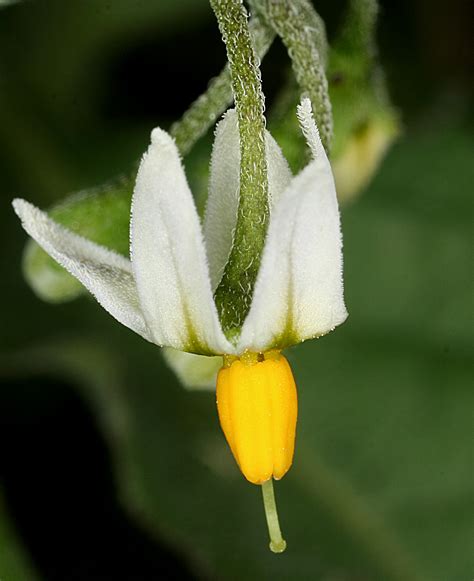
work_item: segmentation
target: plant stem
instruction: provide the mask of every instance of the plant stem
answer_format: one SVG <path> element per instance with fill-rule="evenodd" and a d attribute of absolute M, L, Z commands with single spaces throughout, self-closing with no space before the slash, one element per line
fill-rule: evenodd
<path fill-rule="evenodd" d="M 210 81 L 207 90 L 194 101 L 180 119 L 171 126 L 170 133 L 175 139 L 178 148 L 183 157 L 190 151 L 199 138 L 203 136 L 233 101 L 233 96 L 231 84 L 231 74 L 228 66 L 225 66 L 219 75 Z M 249 27 L 256 54 L 260 60 L 265 56 L 275 37 L 274 31 L 259 18 L 254 18 L 249 22 Z"/>
<path fill-rule="evenodd" d="M 308 0 L 266 0 L 266 14 L 269 22 L 281 38 L 288 50 L 295 76 L 302 91 L 310 98 L 323 145 L 329 154 L 333 130 L 332 111 L 328 88 L 328 83 L 325 72 L 325 51 L 320 50 L 325 41 L 325 33 L 322 37 L 319 16 L 315 12 L 313 7 Z"/>
<path fill-rule="evenodd" d="M 221 281 L 217 288 L 215 298 L 223 329 L 230 338 L 237 334 L 249 310 L 267 231 L 269 211 L 265 134 L 264 100 L 258 63 L 252 44 L 247 19 L 247 14 L 241 0 L 211 0 L 226 47 L 239 126 L 240 144 L 240 185 L 238 213 L 232 249 Z"/>

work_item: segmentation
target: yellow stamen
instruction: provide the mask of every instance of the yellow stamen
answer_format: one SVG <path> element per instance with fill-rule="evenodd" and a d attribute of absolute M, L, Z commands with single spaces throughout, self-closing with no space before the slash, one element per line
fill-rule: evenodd
<path fill-rule="evenodd" d="M 247 480 L 255 484 L 262 484 L 264 503 L 271 540 L 270 548 L 275 552 L 282 552 L 286 545 L 281 536 L 273 493 L 272 478 L 281 479 L 289 469 L 293 459 L 297 414 L 297 392 L 292 372 L 287 359 L 276 350 L 263 354 L 246 352 L 239 359 L 235 357 L 224 357 L 224 364 L 217 377 L 217 406 L 221 426 L 236 461 Z"/>
<path fill-rule="evenodd" d="M 230 448 L 244 476 L 252 483 L 261 484 L 273 477 L 280 480 L 290 468 L 293 458 L 297 411 L 297 399 L 296 388 L 291 369 L 285 357 L 275 351 L 264 355 L 247 354 L 231 362 L 220 370 L 217 381 L 217 404 L 220 422 Z"/>

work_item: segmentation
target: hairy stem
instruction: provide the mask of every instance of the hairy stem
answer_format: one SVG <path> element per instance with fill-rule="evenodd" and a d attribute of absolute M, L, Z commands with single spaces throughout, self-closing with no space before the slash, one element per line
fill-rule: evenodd
<path fill-rule="evenodd" d="M 266 0 L 266 16 L 270 24 L 281 38 L 288 50 L 295 76 L 302 92 L 310 98 L 323 145 L 329 154 L 333 130 L 332 112 L 328 89 L 328 84 L 325 72 L 327 45 L 323 26 L 311 3 L 307 0 Z"/>
<path fill-rule="evenodd" d="M 239 126 L 240 144 L 240 192 L 238 212 L 233 244 L 221 281 L 216 291 L 215 299 L 224 331 L 231 338 L 238 333 L 250 307 L 254 286 L 258 271 L 268 225 L 269 207 L 265 139 L 264 97 L 261 88 L 260 72 L 256 55 L 252 43 L 247 20 L 247 14 L 240 0 L 211 0 L 211 5 L 216 15 L 226 47 Z"/>
<path fill-rule="evenodd" d="M 194 145 L 208 130 L 233 101 L 233 96 L 231 84 L 231 74 L 228 66 L 225 66 L 219 75 L 210 81 L 207 90 L 194 101 L 180 119 L 171 126 L 170 133 L 175 139 L 178 148 L 182 155 L 186 155 Z M 265 56 L 275 37 L 274 31 L 259 18 L 254 18 L 249 22 L 249 27 L 256 54 L 261 59 Z"/>

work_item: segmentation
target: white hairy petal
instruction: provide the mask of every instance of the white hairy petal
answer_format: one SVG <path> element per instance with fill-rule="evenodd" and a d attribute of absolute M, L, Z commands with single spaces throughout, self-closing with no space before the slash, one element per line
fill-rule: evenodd
<path fill-rule="evenodd" d="M 184 351 L 213 354 L 231 352 L 232 348 L 222 332 L 212 294 L 204 244 L 199 220 L 174 141 L 167 133 L 156 128 L 152 134 L 151 144 L 141 163 L 137 177 L 132 206 L 131 239 L 132 264 L 141 304 L 145 318 L 156 343 Z"/>
<path fill-rule="evenodd" d="M 266 149 L 268 180 L 268 192 L 270 203 L 270 209 L 272 212 L 277 205 L 282 195 L 289 185 L 293 177 L 287 161 L 280 147 L 270 133 L 266 131 Z"/>
<path fill-rule="evenodd" d="M 249 349 L 259 351 L 275 348 L 280 348 L 327 333 L 346 319 L 347 315 L 343 295 L 342 264 L 342 243 L 338 205 L 332 172 L 311 113 L 309 102 L 304 101 L 298 111 L 303 132 L 313 153 L 314 159 L 292 182 L 281 198 L 272 215 L 250 311 L 244 323 L 237 350 Z"/>
<path fill-rule="evenodd" d="M 20 218 L 26 231 L 49 255 L 74 276 L 94 295 L 97 300 L 114 318 L 146 339 L 152 341 L 152 337 L 147 327 L 139 305 L 137 291 L 133 277 L 130 261 L 122 256 L 74 233 L 55 222 L 39 209 L 24 200 L 18 199 L 13 201 L 14 210 Z"/>
<path fill-rule="evenodd" d="M 229 110 L 217 126 L 211 159 L 208 197 L 204 221 L 204 235 L 211 279 L 212 288 L 215 290 L 220 281 L 232 247 L 234 230 L 236 225 L 239 200 L 239 192 L 240 152 L 237 116 L 234 110 Z"/>
<path fill-rule="evenodd" d="M 236 226 L 239 201 L 240 175 L 240 146 L 237 113 L 233 110 L 229 110 L 216 128 L 210 171 L 209 192 L 204 223 L 204 234 L 209 265 L 212 288 L 216 289 L 221 279 L 232 248 L 234 231 Z M 270 206 L 274 205 L 288 185 L 292 176 L 287 162 L 282 153 L 280 148 L 268 131 L 266 131 L 266 148 Z"/>

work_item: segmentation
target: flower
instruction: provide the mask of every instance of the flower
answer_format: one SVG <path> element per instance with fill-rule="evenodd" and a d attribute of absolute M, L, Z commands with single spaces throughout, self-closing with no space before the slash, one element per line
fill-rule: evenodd
<path fill-rule="evenodd" d="M 106 310 L 120 322 L 153 343 L 187 353 L 210 356 L 222 355 L 225 360 L 217 381 L 218 408 L 221 425 L 234 455 L 243 473 L 253 483 L 263 483 L 283 476 L 292 463 L 296 419 L 296 389 L 290 368 L 281 350 L 291 345 L 325 334 L 344 321 L 347 315 L 343 297 L 342 264 L 342 244 L 338 206 L 332 173 L 313 118 L 309 99 L 304 99 L 298 109 L 298 119 L 314 159 L 294 178 L 281 151 L 270 134 L 266 131 L 266 149 L 270 203 L 270 221 L 249 311 L 238 335 L 226 336 L 222 328 L 213 295 L 223 274 L 232 246 L 238 208 L 240 155 L 238 122 L 235 111 L 229 110 L 217 127 L 211 162 L 209 195 L 204 223 L 202 228 L 174 140 L 159 127 L 152 132 L 151 144 L 139 167 L 132 204 L 129 260 L 62 227 L 37 208 L 22 199 L 14 199 L 13 206 L 27 232 L 50 255 L 80 281 Z"/>
<path fill-rule="evenodd" d="M 282 348 L 325 334 L 344 321 L 347 316 L 343 298 L 341 238 L 337 200 L 330 164 L 322 147 L 312 115 L 309 100 L 304 99 L 298 110 L 301 127 L 314 158 L 298 176 L 292 177 L 279 147 L 267 131 L 267 155 L 272 211 L 268 233 L 250 310 L 237 340 L 231 343 L 222 332 L 213 296 L 229 254 L 237 214 L 239 171 L 239 141 L 235 111 L 229 111 L 217 127 L 211 166 L 210 191 L 203 233 L 174 140 L 162 129 L 152 131 L 152 142 L 140 165 L 132 204 L 130 260 L 104 247 L 87 240 L 52 221 L 47 215 L 25 200 L 15 198 L 13 205 L 26 231 L 44 250 L 83 284 L 106 310 L 120 322 L 151 342 L 183 351 L 205 355 L 239 355 L 246 351 L 261 352 Z"/>

